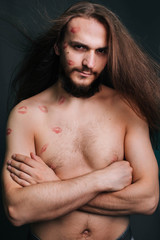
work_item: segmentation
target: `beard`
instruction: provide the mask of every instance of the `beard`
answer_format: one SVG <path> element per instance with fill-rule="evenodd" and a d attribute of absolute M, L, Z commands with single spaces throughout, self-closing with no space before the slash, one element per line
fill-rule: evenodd
<path fill-rule="evenodd" d="M 99 92 L 99 89 L 102 82 L 101 79 L 101 75 L 96 78 L 92 83 L 86 86 L 82 85 L 78 84 L 80 85 L 74 83 L 71 78 L 70 79 L 62 69 L 61 71 L 61 81 L 62 87 L 66 92 L 75 97 L 80 98 L 88 98 L 92 96 L 96 93 Z"/>

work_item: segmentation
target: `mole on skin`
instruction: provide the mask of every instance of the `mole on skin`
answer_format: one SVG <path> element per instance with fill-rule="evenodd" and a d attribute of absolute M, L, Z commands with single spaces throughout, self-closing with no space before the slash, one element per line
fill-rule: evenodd
<path fill-rule="evenodd" d="M 18 113 L 24 114 L 27 113 L 27 106 L 22 106 L 18 108 Z"/>

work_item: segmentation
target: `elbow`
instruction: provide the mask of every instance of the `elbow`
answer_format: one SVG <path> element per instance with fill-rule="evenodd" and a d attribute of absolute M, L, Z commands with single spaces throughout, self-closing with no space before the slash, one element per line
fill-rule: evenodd
<path fill-rule="evenodd" d="M 12 205 L 10 207 L 9 205 L 6 209 L 6 214 L 8 218 L 8 219 L 11 223 L 13 225 L 16 227 L 17 227 L 21 226 L 25 224 L 22 220 L 18 213 L 17 208 Z"/>
<path fill-rule="evenodd" d="M 153 194 L 153 195 L 145 199 L 143 206 L 145 206 L 144 211 L 141 213 L 147 215 L 151 215 L 156 211 L 159 201 L 159 194 Z"/>
<path fill-rule="evenodd" d="M 147 215 L 151 215 L 156 211 L 159 201 L 159 196 L 157 197 L 158 196 L 154 196 L 149 199 L 148 200 L 148 205 L 147 203 L 148 207 L 147 210 L 145 214 Z"/>

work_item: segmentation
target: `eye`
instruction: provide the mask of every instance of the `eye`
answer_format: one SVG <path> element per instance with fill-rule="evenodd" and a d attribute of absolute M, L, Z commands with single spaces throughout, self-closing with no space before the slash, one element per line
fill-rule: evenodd
<path fill-rule="evenodd" d="M 97 53 L 101 55 L 106 55 L 107 53 L 107 48 L 99 48 L 101 49 L 97 49 Z"/>
<path fill-rule="evenodd" d="M 80 51 L 84 51 L 88 49 L 83 45 L 77 44 L 78 45 L 73 45 L 73 47 L 74 49 Z"/>

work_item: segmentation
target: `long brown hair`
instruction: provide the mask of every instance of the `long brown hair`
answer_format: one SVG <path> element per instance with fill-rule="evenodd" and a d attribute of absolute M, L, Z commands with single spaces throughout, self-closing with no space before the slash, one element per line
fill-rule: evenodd
<path fill-rule="evenodd" d="M 42 36 L 32 41 L 32 47 L 22 66 L 20 71 L 13 82 L 14 86 L 18 86 L 16 101 L 16 103 L 22 100 L 32 96 L 42 91 L 55 83 L 58 79 L 59 59 L 54 50 L 54 45 L 62 43 L 67 24 L 71 19 L 77 17 L 94 18 L 105 25 L 108 35 L 108 62 L 106 68 L 106 74 L 103 78 L 103 83 L 108 86 L 109 85 L 115 89 L 122 97 L 134 110 L 138 114 L 146 118 L 151 129 L 155 129 L 159 127 L 160 119 L 160 92 L 159 65 L 152 60 L 135 42 L 118 18 L 112 11 L 101 5 L 88 2 L 80 2 L 73 5 L 63 13 L 60 17 L 55 20 L 52 20 L 52 27 Z"/>

